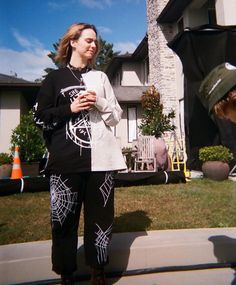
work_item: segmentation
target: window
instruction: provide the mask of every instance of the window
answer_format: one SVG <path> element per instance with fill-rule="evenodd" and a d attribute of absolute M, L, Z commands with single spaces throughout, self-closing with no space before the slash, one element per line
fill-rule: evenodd
<path fill-rule="evenodd" d="M 132 141 L 137 139 L 137 108 L 135 107 L 128 107 L 127 113 L 128 129 L 128 142 L 132 142 Z"/>
<path fill-rule="evenodd" d="M 121 72 L 117 72 L 114 77 L 112 82 L 114 86 L 120 86 L 121 84 Z"/>
<path fill-rule="evenodd" d="M 149 58 L 147 57 L 144 61 L 144 80 L 143 84 L 146 85 L 148 85 L 149 81 Z"/>

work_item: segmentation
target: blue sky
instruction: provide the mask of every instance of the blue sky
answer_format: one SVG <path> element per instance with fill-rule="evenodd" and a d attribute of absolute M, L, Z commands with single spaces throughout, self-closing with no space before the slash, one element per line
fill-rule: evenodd
<path fill-rule="evenodd" d="M 12 75 L 16 73 L 19 78 L 23 78 L 29 80 L 34 80 L 41 77 L 44 73 L 43 70 L 47 67 L 52 67 L 52 62 L 46 55 L 53 50 L 53 43 L 57 42 L 71 24 L 75 22 L 86 22 L 94 24 L 98 29 L 99 35 L 108 42 L 114 44 L 114 50 L 122 53 L 129 52 L 133 52 L 139 43 L 145 35 L 147 29 L 146 12 L 146 0 L 0 0 L 0 73 Z"/>

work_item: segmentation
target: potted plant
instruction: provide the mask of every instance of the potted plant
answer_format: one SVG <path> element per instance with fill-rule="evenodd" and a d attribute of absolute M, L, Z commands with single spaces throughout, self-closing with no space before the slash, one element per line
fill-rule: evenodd
<path fill-rule="evenodd" d="M 11 176 L 12 164 L 12 156 L 10 154 L 6 153 L 0 153 L 0 179 L 5 178 L 7 178 Z"/>
<path fill-rule="evenodd" d="M 156 155 L 157 168 L 160 169 L 165 170 L 170 168 L 170 166 L 166 144 L 162 136 L 164 132 L 171 131 L 175 131 L 175 125 L 173 124 L 173 120 L 175 117 L 175 112 L 172 110 L 170 113 L 164 114 L 163 109 L 163 105 L 161 102 L 160 94 L 153 85 L 145 92 L 144 92 L 141 98 L 141 103 L 143 111 L 141 122 L 139 128 L 143 136 L 155 136 L 154 144 L 155 143 L 154 147 L 154 151 Z"/>
<path fill-rule="evenodd" d="M 169 112 L 171 113 L 165 114 L 163 112 L 163 104 L 161 104 L 160 95 L 160 94 L 153 85 L 145 92 L 144 92 L 141 98 L 141 103 L 143 111 L 141 122 L 139 128 L 143 136 L 144 135 L 151 135 L 156 137 L 157 138 L 161 137 L 163 133 L 167 131 L 171 131 L 175 130 L 175 126 L 172 122 L 172 119 L 176 118 L 175 117 L 175 112 L 173 111 Z"/>
<path fill-rule="evenodd" d="M 226 147 L 222 145 L 217 145 L 215 146 L 206 146 L 199 149 L 199 160 L 203 162 L 202 166 L 202 170 L 205 177 L 215 180 L 220 181 L 227 179 L 230 171 L 230 168 L 228 163 L 233 159 L 233 155 L 231 151 Z"/>
<path fill-rule="evenodd" d="M 35 124 L 33 118 L 33 112 L 29 110 L 29 113 L 21 116 L 20 124 L 13 130 L 11 137 L 11 151 L 14 152 L 15 146 L 19 146 L 20 157 L 22 166 L 23 176 L 38 176 L 39 168 L 39 163 L 43 156 L 45 152 L 45 145 L 40 131 Z"/>
<path fill-rule="evenodd" d="M 122 149 L 122 153 L 125 158 L 126 164 L 127 164 L 128 172 L 131 172 L 133 168 L 134 164 L 134 149 L 133 151 L 132 147 L 123 147 Z"/>

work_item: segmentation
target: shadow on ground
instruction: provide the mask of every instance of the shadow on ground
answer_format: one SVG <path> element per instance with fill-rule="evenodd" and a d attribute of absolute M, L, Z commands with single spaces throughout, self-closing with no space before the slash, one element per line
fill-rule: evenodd
<path fill-rule="evenodd" d="M 117 235 L 112 239 L 110 249 L 111 254 L 109 256 L 109 264 L 106 269 L 106 273 L 107 277 L 111 278 L 115 284 L 125 273 L 129 262 L 130 250 L 132 244 L 136 238 L 147 235 L 146 231 L 151 224 L 151 220 L 145 211 L 139 210 L 138 211 L 130 212 L 122 214 L 114 219 L 114 232 L 117 228 L 121 233 L 123 228 L 127 228 L 127 226 L 123 226 L 129 224 L 132 235 L 127 235 L 125 239 L 121 244 L 118 239 L 120 235 Z M 90 276 L 89 268 L 85 266 L 84 254 L 84 250 L 83 246 L 79 246 L 77 254 L 77 259 L 78 269 L 75 275 L 75 280 L 89 280 Z M 84 272 L 82 276 L 80 272 Z"/>
<path fill-rule="evenodd" d="M 234 278 L 231 283 L 231 285 L 236 285 L 236 239 L 234 239 L 224 235 L 220 235 L 216 236 L 212 236 L 208 239 L 213 243 L 214 247 L 214 254 L 219 262 L 223 264 L 228 264 L 233 268 L 234 268 L 235 273 L 234 274 Z"/>

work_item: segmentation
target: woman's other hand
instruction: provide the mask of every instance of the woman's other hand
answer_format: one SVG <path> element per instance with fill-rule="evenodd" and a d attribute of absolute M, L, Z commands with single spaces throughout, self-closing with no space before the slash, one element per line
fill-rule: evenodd
<path fill-rule="evenodd" d="M 71 110 L 73 113 L 77 113 L 83 110 L 88 110 L 92 108 L 95 105 L 96 101 L 96 93 L 93 91 L 88 90 L 76 98 L 75 99 L 71 104 L 70 106 Z"/>

